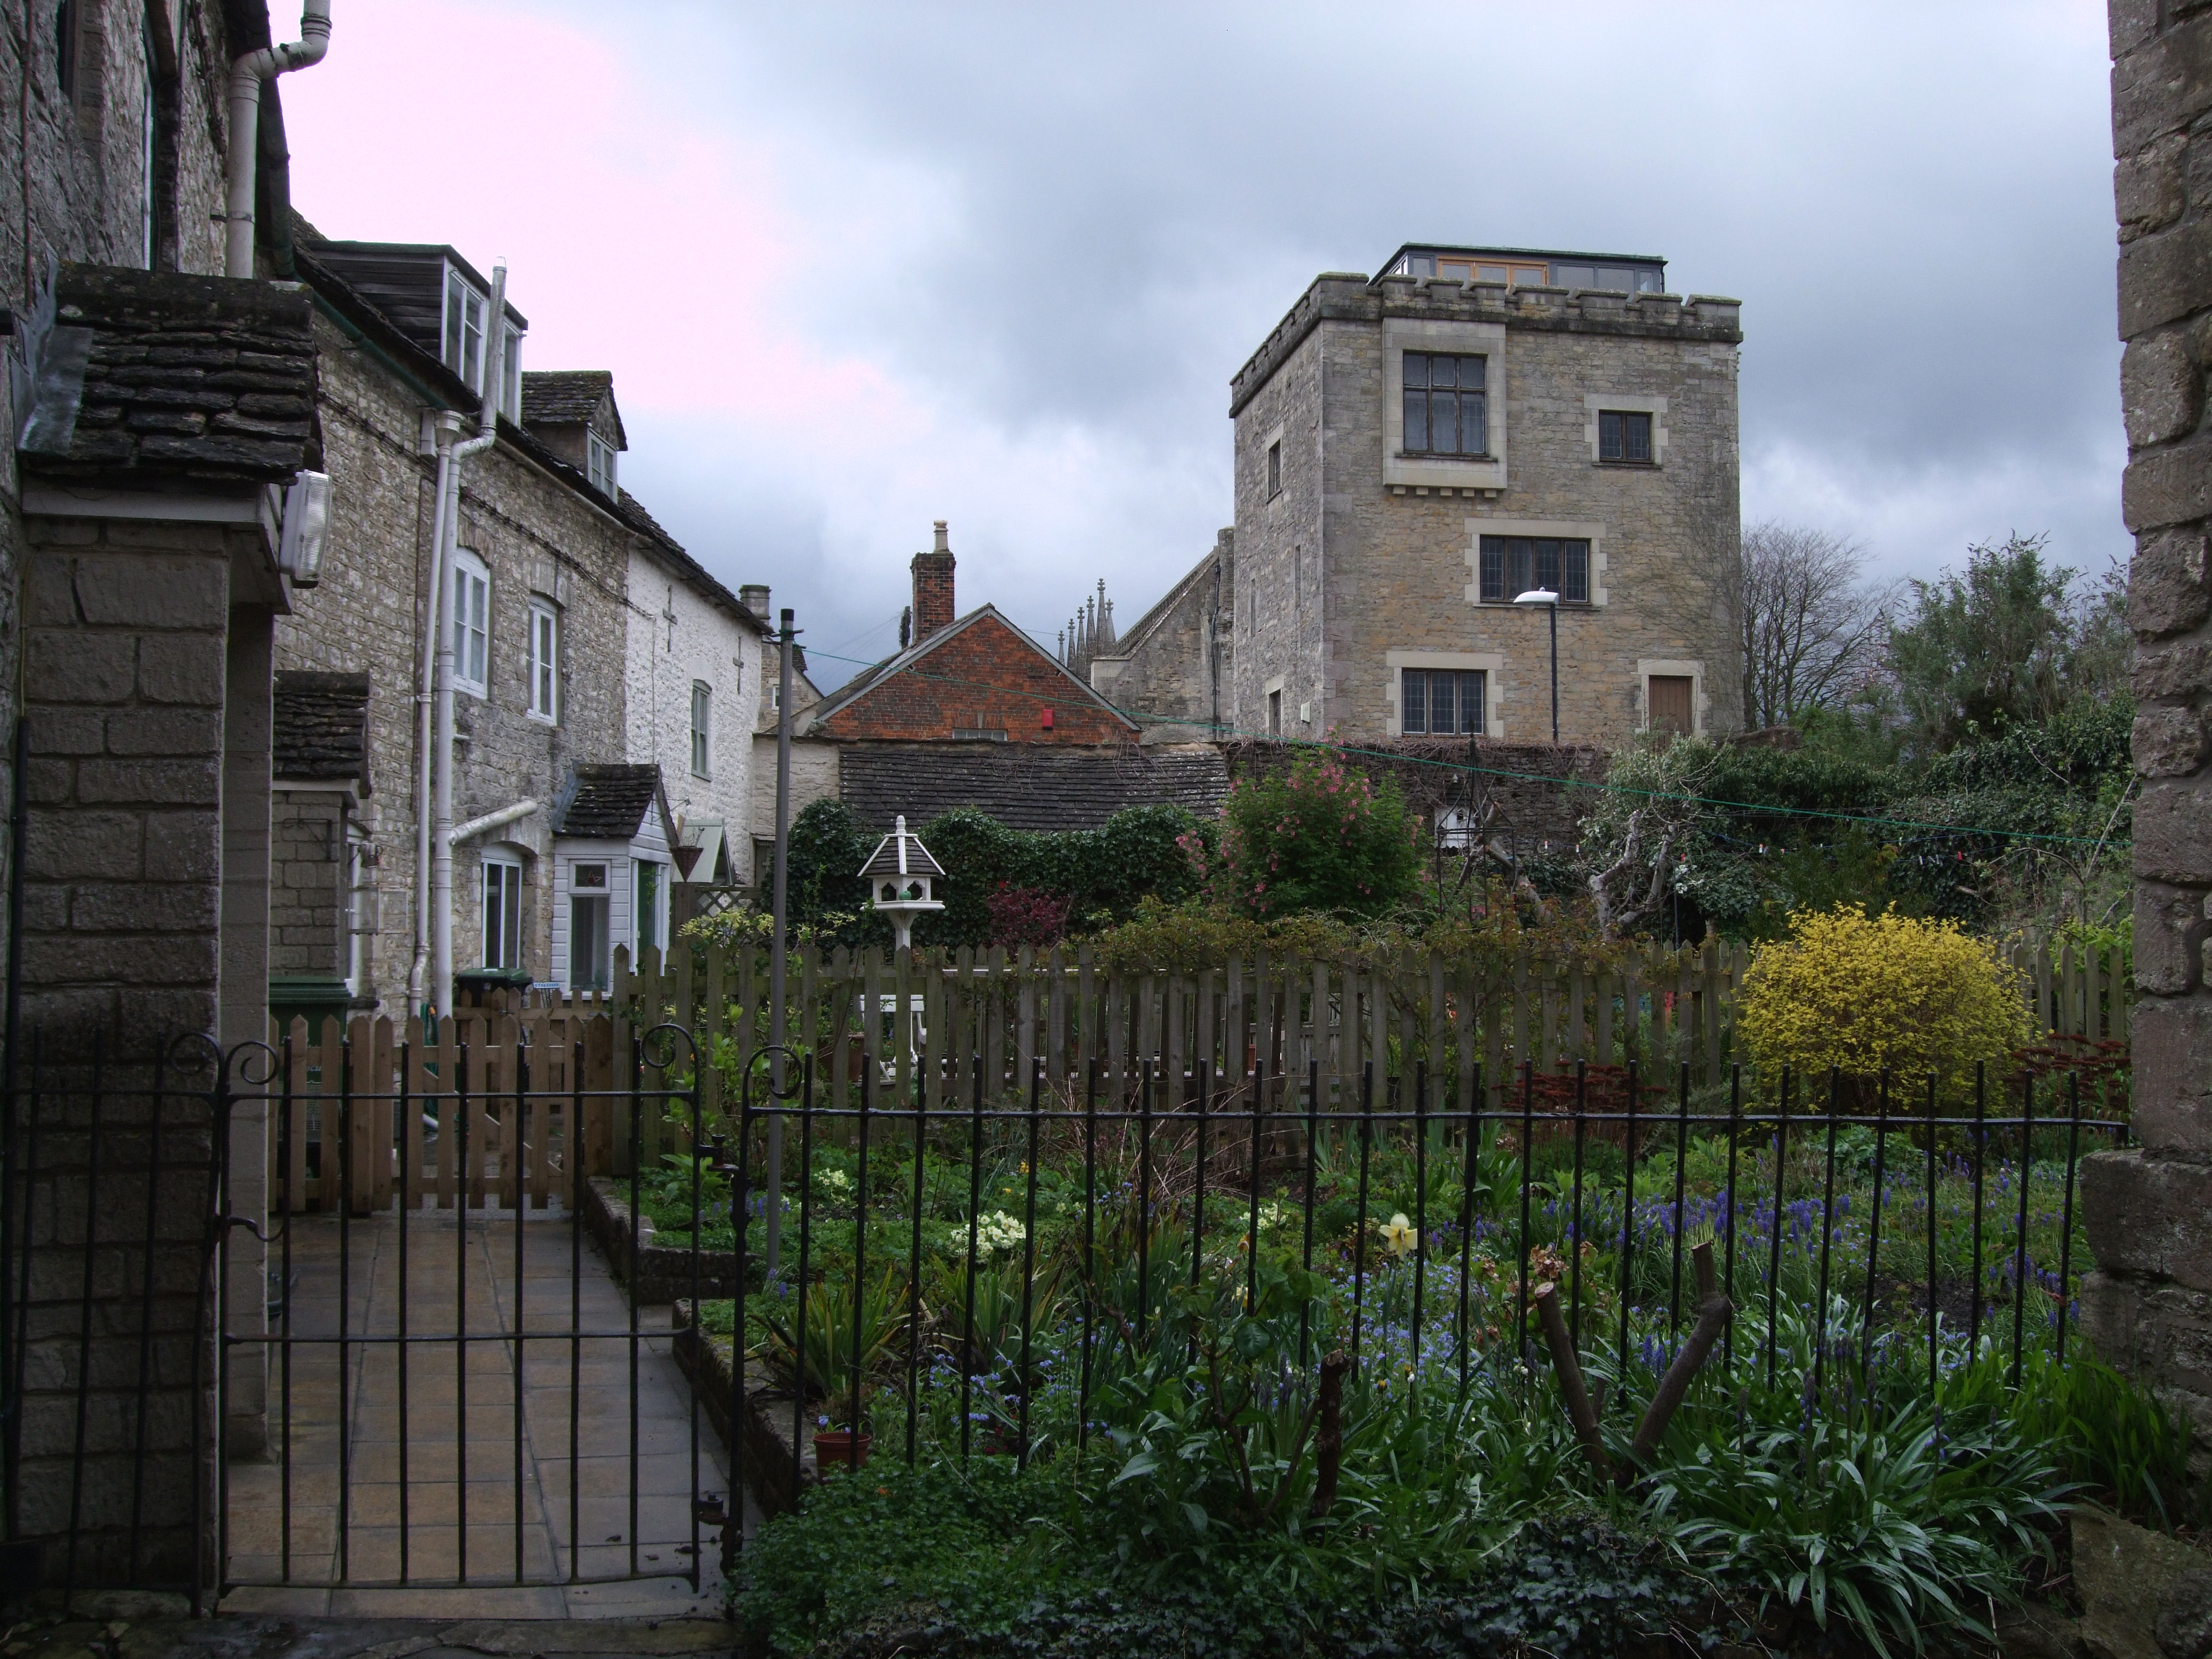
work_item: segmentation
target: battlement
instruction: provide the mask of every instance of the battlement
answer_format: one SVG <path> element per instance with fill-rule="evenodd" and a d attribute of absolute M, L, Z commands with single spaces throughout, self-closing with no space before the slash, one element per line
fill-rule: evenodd
<path fill-rule="evenodd" d="M 1324 273 L 1313 283 L 1232 379 L 1231 413 L 1234 417 L 1315 328 L 1329 320 L 1379 323 L 1385 317 L 1494 322 L 1515 330 L 1580 332 L 1741 343 L 1741 301 L 1728 297 L 1534 285 L 1513 287 L 1504 282 L 1391 275 L 1375 278 L 1355 273 Z"/>

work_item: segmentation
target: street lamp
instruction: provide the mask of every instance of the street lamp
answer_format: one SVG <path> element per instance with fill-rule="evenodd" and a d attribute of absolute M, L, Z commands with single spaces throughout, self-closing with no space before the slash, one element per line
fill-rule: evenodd
<path fill-rule="evenodd" d="M 1556 746 L 1559 740 L 1559 662 L 1557 626 L 1559 596 L 1556 592 L 1539 587 L 1522 592 L 1513 601 L 1516 605 L 1548 607 L 1550 620 L 1552 719 L 1552 740 Z"/>

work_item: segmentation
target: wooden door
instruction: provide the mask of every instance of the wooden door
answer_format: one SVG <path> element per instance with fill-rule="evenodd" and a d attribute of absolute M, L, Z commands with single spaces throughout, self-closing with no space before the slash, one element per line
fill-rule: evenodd
<path fill-rule="evenodd" d="M 1663 730 L 1686 735 L 1692 731 L 1692 680 L 1691 677 L 1653 675 L 1648 680 L 1649 724 L 1654 730 Z"/>

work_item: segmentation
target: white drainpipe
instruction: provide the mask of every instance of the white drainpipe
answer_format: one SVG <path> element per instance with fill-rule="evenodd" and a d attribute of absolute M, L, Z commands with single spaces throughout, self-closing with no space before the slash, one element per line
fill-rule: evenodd
<path fill-rule="evenodd" d="M 452 625 L 450 592 L 440 594 L 441 624 L 438 629 L 434 675 L 434 828 L 432 836 L 432 1000 L 438 1016 L 447 1016 L 453 1009 L 453 784 L 454 629 Z M 452 505 L 445 516 L 446 556 L 441 562 L 448 574 L 456 568 L 461 462 L 495 444 L 498 401 L 503 368 L 505 261 L 495 266 L 489 313 L 477 434 L 453 446 L 449 481 Z"/>
<path fill-rule="evenodd" d="M 228 91 L 225 276 L 249 279 L 254 275 L 253 263 L 258 111 L 263 82 L 321 61 L 327 49 L 331 30 L 328 0 L 304 0 L 299 41 L 246 53 L 232 62 Z"/>
<path fill-rule="evenodd" d="M 424 1001 L 431 946 L 431 829 L 433 811 L 434 738 L 433 711 L 437 641 L 449 605 L 445 547 L 453 473 L 453 454 L 460 422 L 457 411 L 441 409 L 433 416 L 437 456 L 431 559 L 416 698 L 419 762 L 416 796 L 416 945 L 409 977 L 408 992 L 410 1008 L 418 1010 Z"/>

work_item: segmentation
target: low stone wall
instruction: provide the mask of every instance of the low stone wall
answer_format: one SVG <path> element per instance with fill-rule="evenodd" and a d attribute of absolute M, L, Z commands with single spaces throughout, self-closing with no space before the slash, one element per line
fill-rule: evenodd
<path fill-rule="evenodd" d="M 598 1176 L 588 1182 L 580 1214 L 586 1229 L 611 1264 L 618 1280 L 629 1288 L 635 1302 L 641 1306 L 662 1305 L 697 1296 L 703 1299 L 731 1298 L 736 1295 L 737 1278 L 734 1251 L 702 1250 L 696 1259 L 690 1247 L 656 1243 L 650 1218 L 640 1218 L 635 1262 L 632 1258 L 633 1224 L 627 1181 Z"/>
<path fill-rule="evenodd" d="M 1474 760 L 1496 811 L 1495 834 L 1516 838 L 1531 850 L 1546 843 L 1571 847 L 1579 839 L 1579 820 L 1595 809 L 1596 793 L 1589 786 L 1603 781 L 1610 759 L 1606 749 L 1592 745 L 1478 741 Z M 1346 768 L 1396 781 L 1409 802 L 1425 812 L 1463 804 L 1468 745 L 1465 739 L 1407 738 L 1355 743 L 1342 758 Z M 1222 745 L 1232 779 L 1284 772 L 1315 746 L 1247 738 Z"/>
<path fill-rule="evenodd" d="M 679 1300 L 676 1304 L 675 1359 L 726 1449 L 733 1449 L 739 1482 L 765 1518 L 794 1508 L 800 1488 L 817 1479 L 811 1434 L 800 1449 L 795 1474 L 793 1455 L 793 1403 L 790 1394 L 764 1385 L 748 1389 L 743 1400 L 741 1431 L 732 1437 L 732 1405 L 736 1395 L 732 1371 L 735 1345 L 730 1337 L 703 1333 L 695 1326 L 691 1304 Z"/>

